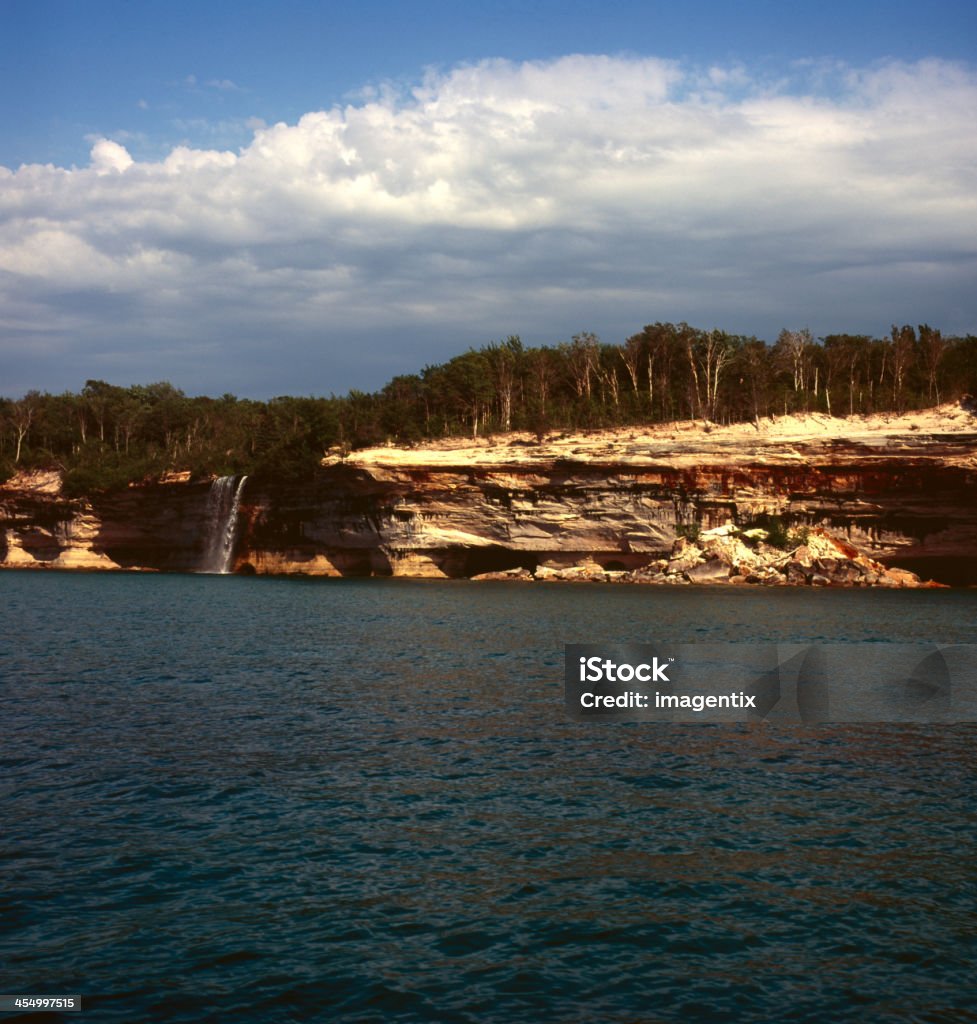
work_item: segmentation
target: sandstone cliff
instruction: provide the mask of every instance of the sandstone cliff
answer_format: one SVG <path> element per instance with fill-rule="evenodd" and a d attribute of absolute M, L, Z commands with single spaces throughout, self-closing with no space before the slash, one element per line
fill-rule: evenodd
<path fill-rule="evenodd" d="M 677 540 L 731 525 L 730 535 L 756 555 L 762 540 L 744 534 L 777 523 L 853 546 L 856 556 L 800 553 L 799 566 L 810 555 L 810 573 L 777 568 L 785 582 L 912 583 L 911 573 L 888 575 L 843 566 L 842 581 L 832 571 L 862 555 L 948 583 L 977 583 L 977 419 L 966 408 L 946 407 L 913 417 L 845 420 L 811 417 L 727 428 L 684 425 L 543 439 L 517 434 L 482 442 L 448 442 L 410 449 L 388 447 L 326 457 L 316 479 L 305 486 L 273 487 L 249 480 L 242 493 L 233 567 L 243 572 L 460 577 L 506 572 L 533 576 L 650 579 L 671 575 Z M 131 487 L 125 492 L 77 502 L 61 497 L 54 473 L 17 477 L 0 487 L 0 565 L 195 571 L 207 545 L 209 481 L 176 480 Z M 752 566 L 741 557 L 713 570 L 712 579 L 749 579 Z M 696 562 L 681 570 L 684 579 L 706 580 L 703 565 L 723 559 L 700 546 Z M 765 555 L 771 565 L 788 552 Z"/>

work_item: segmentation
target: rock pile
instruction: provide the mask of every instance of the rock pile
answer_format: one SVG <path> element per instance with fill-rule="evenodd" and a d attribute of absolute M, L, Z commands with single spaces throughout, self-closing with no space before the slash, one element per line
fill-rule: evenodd
<path fill-rule="evenodd" d="M 822 528 L 810 529 L 800 542 L 787 550 L 768 544 L 765 530 L 742 531 L 732 523 L 700 533 L 695 541 L 682 537 L 675 542 L 669 558 L 657 560 L 642 568 L 624 572 L 607 571 L 594 561 L 558 569 L 542 566 L 533 571 L 523 568 L 482 574 L 473 578 L 481 580 L 565 581 L 651 583 L 680 585 L 717 583 L 738 585 L 914 588 L 943 586 L 932 582 L 924 582 L 914 573 L 899 568 L 888 568 Z"/>
<path fill-rule="evenodd" d="M 651 576 L 654 581 L 705 583 L 719 582 L 737 584 L 836 586 L 918 587 L 935 585 L 922 582 L 916 574 L 902 569 L 888 568 L 859 551 L 848 542 L 820 528 L 812 529 L 796 544 L 786 550 L 770 545 L 758 530 L 742 532 L 731 523 L 702 533 L 694 542 L 681 538 L 676 543 L 667 564 Z"/>

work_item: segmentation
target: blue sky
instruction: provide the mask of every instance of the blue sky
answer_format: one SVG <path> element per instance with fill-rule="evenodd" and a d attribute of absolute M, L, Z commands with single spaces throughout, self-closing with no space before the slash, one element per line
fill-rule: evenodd
<path fill-rule="evenodd" d="M 293 121 L 308 111 L 347 101 L 367 86 L 389 80 L 412 83 L 428 65 L 444 68 L 498 56 L 521 62 L 581 53 L 653 55 L 702 63 L 743 61 L 772 71 L 798 58 L 831 58 L 862 65 L 888 56 L 910 61 L 933 56 L 973 62 L 977 56 L 977 4 L 883 0 L 874 3 L 700 2 L 693 5 L 607 0 L 599 4 L 574 0 L 512 0 L 466 5 L 455 2 L 334 3 L 183 0 L 88 0 L 3 0 L 5 45 L 0 73 L 0 164 L 87 162 L 90 134 L 130 135 L 134 155 L 151 156 L 179 142 L 246 144 L 248 119 Z"/>
<path fill-rule="evenodd" d="M 217 2 L 4 2 L 0 71 L 0 220 L 0 393 L 80 387 L 89 376 L 124 384 L 167 378 L 191 393 L 323 393 L 381 386 L 388 377 L 515 332 L 531 343 L 556 342 L 587 329 L 614 343 L 653 320 L 684 320 L 771 338 L 784 326 L 883 333 L 892 322 L 930 322 L 952 332 L 977 332 L 975 182 L 977 7 L 971 3 L 718 3 L 546 2 L 370 4 Z"/>

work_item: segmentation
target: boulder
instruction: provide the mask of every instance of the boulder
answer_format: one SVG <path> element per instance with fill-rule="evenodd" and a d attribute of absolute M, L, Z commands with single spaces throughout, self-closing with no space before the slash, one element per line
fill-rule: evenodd
<path fill-rule="evenodd" d="M 740 532 L 738 527 L 729 521 L 724 525 L 700 532 L 699 538 L 700 542 L 709 539 L 733 536 Z"/>
<path fill-rule="evenodd" d="M 730 565 L 721 559 L 712 559 L 702 564 L 686 570 L 686 575 L 691 582 L 699 583 L 727 582 L 730 577 Z"/>
<path fill-rule="evenodd" d="M 532 573 L 528 570 L 524 568 L 517 568 L 508 570 L 488 572 L 476 575 L 470 578 L 473 580 L 480 581 L 490 581 L 494 580 L 507 581 L 515 580 L 526 581 L 532 581 L 534 578 Z"/>
<path fill-rule="evenodd" d="M 894 567 L 886 570 L 886 576 L 896 584 L 901 587 L 912 588 L 918 588 L 921 584 L 921 580 L 916 574 L 904 569 Z"/>
<path fill-rule="evenodd" d="M 786 579 L 789 584 L 794 585 L 805 585 L 809 579 L 809 574 L 801 563 L 793 561 L 787 564 L 786 575 Z"/>
<path fill-rule="evenodd" d="M 687 543 L 680 543 L 685 539 L 680 537 L 680 542 L 677 542 L 667 566 L 667 573 L 682 573 L 694 567 L 704 560 L 704 553 L 698 546 Z"/>

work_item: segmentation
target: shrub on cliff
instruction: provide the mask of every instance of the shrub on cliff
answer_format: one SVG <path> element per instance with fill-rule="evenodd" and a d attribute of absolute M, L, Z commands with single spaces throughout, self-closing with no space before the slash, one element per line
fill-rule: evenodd
<path fill-rule="evenodd" d="M 807 544 L 811 533 L 810 528 L 806 526 L 802 526 L 789 532 L 788 537 L 787 548 L 791 550 Z"/>
<path fill-rule="evenodd" d="M 699 539 L 701 532 L 701 524 L 696 521 L 686 523 L 678 523 L 675 530 L 677 537 L 683 538 L 693 544 Z"/>
<path fill-rule="evenodd" d="M 787 525 L 781 516 L 766 513 L 762 513 L 750 519 L 743 527 L 744 541 L 750 546 L 755 547 L 760 540 L 764 540 L 769 546 L 783 550 L 788 549 L 791 545 L 791 537 L 788 531 Z"/>
<path fill-rule="evenodd" d="M 165 467 L 152 458 L 130 458 L 114 453 L 107 453 L 102 459 L 81 461 L 66 468 L 63 474 L 62 490 L 67 497 L 83 497 L 98 493 L 125 490 L 130 483 L 159 475 Z"/>

